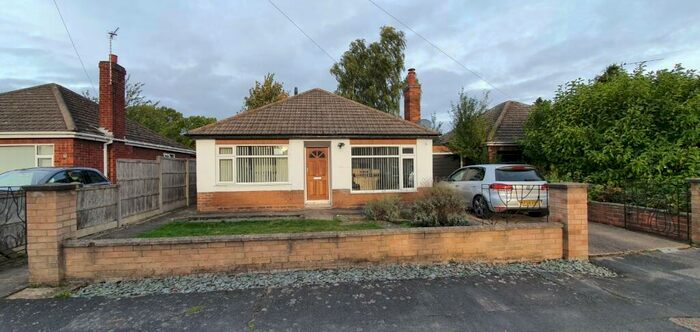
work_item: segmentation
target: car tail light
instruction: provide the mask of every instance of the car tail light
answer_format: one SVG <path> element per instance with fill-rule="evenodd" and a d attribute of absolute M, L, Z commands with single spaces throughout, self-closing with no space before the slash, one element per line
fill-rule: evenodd
<path fill-rule="evenodd" d="M 543 190 L 548 190 L 548 184 L 544 184 L 540 186 L 540 189 Z"/>
<path fill-rule="evenodd" d="M 512 190 L 514 186 L 510 185 L 501 183 L 494 183 L 489 186 L 490 189 L 499 190 Z"/>

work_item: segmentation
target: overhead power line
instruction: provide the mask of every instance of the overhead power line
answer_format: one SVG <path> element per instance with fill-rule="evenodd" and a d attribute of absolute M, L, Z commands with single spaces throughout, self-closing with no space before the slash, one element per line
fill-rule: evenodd
<path fill-rule="evenodd" d="M 422 39 L 434 48 L 466 70 L 479 79 L 484 82 L 492 88 L 507 97 L 509 95 L 491 83 L 482 76 L 476 71 L 471 69 L 443 50 L 435 44 L 419 33 L 413 29 L 408 25 L 402 21 L 372 0 L 367 0 L 380 10 L 406 28 Z"/>
<path fill-rule="evenodd" d="M 75 53 L 79 60 L 83 70 L 93 90 L 96 95 L 98 93 L 92 80 L 87 71 L 84 63 L 82 59 L 72 38 L 66 23 L 62 15 L 56 0 L 53 0 L 53 2 L 57 11 L 61 21 L 64 27 Z"/>
<path fill-rule="evenodd" d="M 288 20 L 307 38 L 319 49 L 327 55 L 330 60 L 335 63 L 339 60 L 336 59 L 318 43 L 311 37 L 297 24 L 281 9 L 271 0 L 268 0 L 269 3 Z"/>

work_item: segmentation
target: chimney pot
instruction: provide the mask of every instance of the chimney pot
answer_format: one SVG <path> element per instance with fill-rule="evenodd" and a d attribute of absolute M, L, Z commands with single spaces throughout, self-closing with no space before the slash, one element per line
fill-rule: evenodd
<path fill-rule="evenodd" d="M 114 63 L 118 63 L 118 56 L 114 54 L 110 54 L 110 62 Z"/>
<path fill-rule="evenodd" d="M 421 86 L 418 82 L 415 70 L 414 68 L 409 68 L 406 80 L 407 84 L 404 90 L 404 116 L 405 120 L 415 123 L 419 122 L 421 118 L 420 101 L 421 95 L 422 93 Z"/>

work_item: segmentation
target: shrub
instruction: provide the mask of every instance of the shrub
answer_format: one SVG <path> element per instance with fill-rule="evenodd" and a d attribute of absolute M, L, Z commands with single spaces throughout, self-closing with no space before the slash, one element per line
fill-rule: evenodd
<path fill-rule="evenodd" d="M 364 213 L 367 218 L 371 220 L 394 221 L 399 221 L 401 218 L 401 210 L 402 206 L 400 198 L 397 196 L 390 196 L 381 199 L 369 201 L 364 208 Z"/>
<path fill-rule="evenodd" d="M 426 227 L 447 226 L 466 225 L 466 202 L 460 193 L 453 188 L 442 184 L 439 184 L 427 190 L 424 195 L 415 202 L 412 207 L 412 225 L 417 226 Z"/>

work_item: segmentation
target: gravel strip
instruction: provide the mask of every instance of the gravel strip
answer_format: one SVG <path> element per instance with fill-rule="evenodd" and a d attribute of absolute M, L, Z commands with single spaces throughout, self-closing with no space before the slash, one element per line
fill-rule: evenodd
<path fill-rule="evenodd" d="M 254 273 L 230 275 L 221 275 L 209 274 L 108 282 L 91 284 L 75 292 L 72 297 L 128 297 L 154 294 L 187 293 L 239 290 L 244 289 L 298 287 L 314 285 L 332 285 L 342 283 L 354 283 L 358 282 L 445 278 L 479 276 L 488 278 L 509 275 L 536 275 L 556 273 L 570 275 L 579 275 L 608 278 L 617 276 L 615 272 L 588 262 L 555 260 L 538 263 L 486 264 L 482 263 L 464 264 L 455 263 L 434 265 L 399 265 L 306 271 L 289 271 L 269 273 Z"/>

